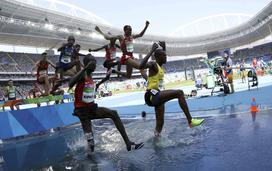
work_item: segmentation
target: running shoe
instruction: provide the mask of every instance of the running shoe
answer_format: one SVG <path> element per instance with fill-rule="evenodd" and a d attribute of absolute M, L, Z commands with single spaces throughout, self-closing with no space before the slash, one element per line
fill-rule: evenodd
<path fill-rule="evenodd" d="M 129 148 L 128 146 L 127 149 L 129 151 L 133 150 L 137 150 L 143 147 L 144 145 L 144 143 L 142 142 L 138 144 L 132 143 Z"/>
<path fill-rule="evenodd" d="M 160 137 L 160 133 L 156 130 L 154 130 L 154 133 L 155 137 Z"/>
<path fill-rule="evenodd" d="M 193 127 L 201 125 L 203 123 L 204 119 L 191 119 L 191 123 L 189 124 L 190 128 L 194 128 Z"/>

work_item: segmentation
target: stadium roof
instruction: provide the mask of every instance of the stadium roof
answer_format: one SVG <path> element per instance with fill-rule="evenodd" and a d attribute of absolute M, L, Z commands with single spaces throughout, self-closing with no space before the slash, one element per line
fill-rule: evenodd
<path fill-rule="evenodd" d="M 0 3 L 0 43 L 4 44 L 21 45 L 51 48 L 57 47 L 61 44 L 66 41 L 66 37 L 71 34 L 75 35 L 77 43 L 81 44 L 83 50 L 84 49 L 93 48 L 108 43 L 103 38 L 94 31 L 94 27 L 98 25 L 106 32 L 110 31 L 113 34 L 122 34 L 122 30 L 111 26 L 106 23 L 101 19 L 94 17 L 93 21 L 88 20 L 46 9 L 33 6 L 12 0 L 1 0 Z M 171 56 L 188 55 L 204 53 L 215 50 L 236 47 L 251 43 L 266 37 L 271 34 L 272 2 L 271 2 L 258 13 L 245 23 L 230 29 L 210 34 L 195 37 L 177 38 L 161 36 L 146 35 L 135 42 L 135 52 L 142 53 L 146 53 L 151 46 L 152 42 L 160 40 L 166 40 L 168 48 L 168 54 Z"/>

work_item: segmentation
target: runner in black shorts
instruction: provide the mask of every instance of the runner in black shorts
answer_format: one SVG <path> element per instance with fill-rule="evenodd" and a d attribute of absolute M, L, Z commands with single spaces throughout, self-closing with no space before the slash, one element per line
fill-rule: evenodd
<path fill-rule="evenodd" d="M 75 99 L 74 104 L 75 108 L 74 111 L 74 115 L 79 117 L 84 133 L 88 143 L 89 152 L 94 152 L 94 141 L 91 120 L 95 119 L 99 119 L 108 118 L 112 119 L 116 127 L 120 133 L 126 145 L 128 151 L 138 149 L 142 147 L 144 143 L 135 144 L 135 143 L 130 141 L 120 118 L 117 112 L 108 108 L 102 107 L 98 107 L 94 101 L 95 91 L 94 82 L 92 78 L 92 74 L 96 67 L 96 61 L 94 57 L 90 54 L 85 57 L 83 61 L 85 68 L 70 80 L 69 86 L 70 90 L 76 84 L 75 93 Z"/>

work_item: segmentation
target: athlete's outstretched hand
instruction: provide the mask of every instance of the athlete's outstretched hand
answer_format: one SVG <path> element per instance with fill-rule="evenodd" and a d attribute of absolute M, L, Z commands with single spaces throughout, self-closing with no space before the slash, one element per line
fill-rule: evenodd
<path fill-rule="evenodd" d="M 149 21 L 146 21 L 146 25 L 148 26 L 150 24 Z"/>
<path fill-rule="evenodd" d="M 162 50 L 166 50 L 166 45 L 165 41 L 159 41 L 159 45 L 164 49 Z"/>
<path fill-rule="evenodd" d="M 100 30 L 101 29 L 97 26 L 95 26 L 95 30 L 99 32 Z"/>
<path fill-rule="evenodd" d="M 157 49 L 159 47 L 157 43 L 153 43 L 152 48 L 153 51 Z"/>

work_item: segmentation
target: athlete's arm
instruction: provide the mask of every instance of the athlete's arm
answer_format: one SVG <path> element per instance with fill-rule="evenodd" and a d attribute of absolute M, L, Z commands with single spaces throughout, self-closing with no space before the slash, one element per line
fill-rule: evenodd
<path fill-rule="evenodd" d="M 153 68 L 154 66 L 154 62 L 148 62 L 149 59 L 153 53 L 158 47 L 157 43 L 154 43 L 150 51 L 149 52 L 144 58 L 141 62 L 139 68 L 142 69 Z"/>
<path fill-rule="evenodd" d="M 93 52 L 91 51 L 96 52 L 106 48 L 108 46 L 106 45 L 103 46 L 96 49 L 89 49 L 89 52 Z"/>
<path fill-rule="evenodd" d="M 95 30 L 101 34 L 102 35 L 103 35 L 106 40 L 114 40 L 119 39 L 123 36 L 119 35 L 113 36 L 103 33 L 101 30 L 97 25 L 95 28 Z"/>
<path fill-rule="evenodd" d="M 80 52 L 76 52 L 77 57 L 78 56 L 82 56 L 85 57 L 87 55 L 83 54 L 79 53 Z"/>
<path fill-rule="evenodd" d="M 68 44 L 63 44 L 59 49 L 58 47 L 58 51 L 62 51 L 66 48 L 64 47 Z"/>
<path fill-rule="evenodd" d="M 145 32 L 149 25 L 149 21 L 146 21 L 144 29 L 138 34 L 133 35 L 133 38 L 138 38 L 143 36 Z"/>
<path fill-rule="evenodd" d="M 69 89 L 70 89 L 84 77 L 86 69 L 88 68 L 92 61 L 88 64 L 88 65 L 83 68 L 80 72 L 70 79 L 69 84 Z"/>
<path fill-rule="evenodd" d="M 159 45 L 161 46 L 164 51 L 166 51 L 166 45 L 165 41 L 159 41 Z"/>
<path fill-rule="evenodd" d="M 50 66 L 51 65 L 55 70 L 56 68 L 56 67 L 54 63 L 52 61 L 48 60 L 47 60 Z"/>
<path fill-rule="evenodd" d="M 5 97 L 8 97 L 8 86 L 6 86 L 4 91 Z"/>
<path fill-rule="evenodd" d="M 34 66 L 33 66 L 31 70 L 31 74 L 33 75 L 33 71 L 38 68 L 38 64 L 39 62 L 40 61 L 36 62 Z"/>

